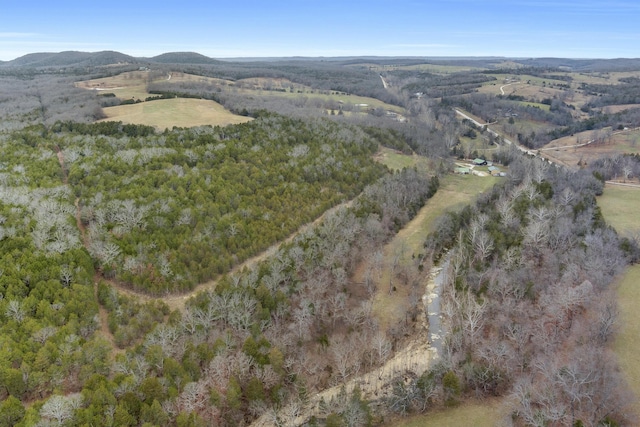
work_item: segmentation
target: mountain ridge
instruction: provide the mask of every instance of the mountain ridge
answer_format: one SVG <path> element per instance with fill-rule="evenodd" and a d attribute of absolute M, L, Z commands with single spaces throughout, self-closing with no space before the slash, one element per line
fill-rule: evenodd
<path fill-rule="evenodd" d="M 212 58 L 196 52 L 169 52 L 151 57 L 136 57 L 119 52 L 106 50 L 97 52 L 70 51 L 56 52 L 40 52 L 30 53 L 9 61 L 0 61 L 0 67 L 23 67 L 40 68 L 86 66 L 105 66 L 123 64 L 135 64 L 146 65 L 155 63 L 160 64 L 179 64 L 214 65 L 226 62 L 258 62 L 303 61 L 342 62 L 355 63 L 368 61 L 373 62 L 385 62 L 402 60 L 417 61 L 457 63 L 458 62 L 468 64 L 475 61 L 479 63 L 498 60 L 503 61 L 509 60 L 526 66 L 563 69 L 574 71 L 599 71 L 605 69 L 612 69 L 623 70 L 640 68 L 640 58 L 587 58 L 583 59 L 546 57 L 532 58 L 521 58 L 488 56 L 484 57 L 459 57 L 381 56 L 373 56 L 369 55 L 337 57 L 307 57 L 303 56 L 281 57 L 241 57 L 221 59 Z"/>

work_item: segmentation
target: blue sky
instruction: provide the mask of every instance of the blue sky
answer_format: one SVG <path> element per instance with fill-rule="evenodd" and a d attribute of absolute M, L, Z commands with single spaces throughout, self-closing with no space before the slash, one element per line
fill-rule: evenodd
<path fill-rule="evenodd" d="M 254 0 L 232 1 L 147 0 L 65 1 L 35 0 L 31 1 L 5 0 L 0 8 L 0 60 L 11 60 L 28 53 L 72 50 L 89 51 L 114 50 L 134 56 L 153 56 L 164 52 L 195 51 L 214 58 L 257 56 L 341 56 L 364 55 L 397 56 L 480 56 L 593 58 L 640 57 L 640 3 L 636 0 L 625 1 L 527 0 L 496 1 L 488 0 Z"/>

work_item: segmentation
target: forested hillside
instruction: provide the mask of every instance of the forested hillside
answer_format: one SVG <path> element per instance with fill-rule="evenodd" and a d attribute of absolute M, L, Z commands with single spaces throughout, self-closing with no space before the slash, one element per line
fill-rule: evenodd
<path fill-rule="evenodd" d="M 372 255 L 437 189 L 437 180 L 409 170 L 390 176 L 370 160 L 377 141 L 360 129 L 319 121 L 297 121 L 268 115 L 248 124 L 220 129 L 175 130 L 158 136 L 145 127 L 60 123 L 49 130 L 37 127 L 7 135 L 3 143 L 11 154 L 3 158 L 1 314 L 5 349 L 0 366 L 3 399 L 0 415 L 10 424 L 43 422 L 79 425 L 137 425 L 145 422 L 157 425 L 241 424 L 304 394 L 303 389 L 316 390 L 385 361 L 369 343 L 353 353 L 349 341 L 382 333 L 371 316 L 371 289 L 348 281 L 359 261 Z M 94 266 L 105 276 L 154 286 L 166 277 L 164 288 L 141 287 L 156 292 L 179 289 L 181 273 L 194 283 L 200 275 L 222 273 L 241 257 L 231 258 L 218 270 L 201 272 L 191 247 L 204 240 L 203 259 L 219 259 L 214 255 L 230 244 L 234 255 L 245 241 L 247 255 L 284 236 L 331 205 L 359 194 L 367 182 L 372 182 L 353 203 L 328 217 L 322 224 L 301 235 L 258 268 L 224 279 L 214 290 L 199 296 L 183 313 L 172 312 L 161 302 L 142 303 L 118 293 L 103 280 L 94 285 Z M 224 203 L 216 207 L 215 200 L 224 191 Z M 233 213 L 220 211 L 233 205 Z M 27 409 L 25 402 L 38 401 Z"/>
<path fill-rule="evenodd" d="M 80 218 L 85 228 L 86 246 L 106 276 L 153 294 L 192 289 L 197 284 L 208 280 L 289 235 L 303 224 L 314 219 L 327 209 L 360 193 L 364 186 L 374 181 L 384 173 L 384 168 L 372 160 L 379 143 L 360 129 L 321 120 L 302 121 L 267 114 L 250 123 L 222 128 L 176 130 L 162 134 L 132 134 L 108 124 L 86 126 L 62 123 L 46 139 L 60 147 L 70 187 L 78 199 Z"/>
<path fill-rule="evenodd" d="M 443 311 L 448 327 L 447 342 L 441 363 L 431 373 L 436 378 L 447 378 L 451 386 L 442 390 L 443 398 L 454 401 L 465 393 L 481 396 L 506 396 L 505 405 L 513 425 L 634 425 L 636 420 L 629 410 L 630 396 L 609 345 L 616 328 L 616 300 L 611 285 L 613 279 L 629 261 L 635 261 L 637 250 L 629 240 L 622 240 L 604 222 L 594 197 L 602 192 L 603 184 L 586 171 L 572 172 L 549 165 L 538 159 L 520 159 L 510 168 L 518 177 L 480 198 L 476 205 L 444 219 L 436 232 L 425 244 L 440 254 L 444 248 L 453 247 L 445 256 L 450 274 L 445 290 Z"/>

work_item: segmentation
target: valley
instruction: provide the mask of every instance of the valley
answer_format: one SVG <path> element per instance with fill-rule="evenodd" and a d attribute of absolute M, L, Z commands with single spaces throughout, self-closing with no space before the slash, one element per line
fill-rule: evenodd
<path fill-rule="evenodd" d="M 0 422 L 9 425 L 234 425 L 460 425 L 473 418 L 475 425 L 571 425 L 634 425 L 638 405 L 633 343 L 635 264 L 640 256 L 635 210 L 639 180 L 637 83 L 640 73 L 614 62 L 566 61 L 566 68 L 516 59 L 434 60 L 416 58 L 281 60 L 249 62 L 218 61 L 187 53 L 91 66 L 74 64 L 64 56 L 38 57 L 38 66 L 0 63 L 0 145 L 0 343 Z"/>

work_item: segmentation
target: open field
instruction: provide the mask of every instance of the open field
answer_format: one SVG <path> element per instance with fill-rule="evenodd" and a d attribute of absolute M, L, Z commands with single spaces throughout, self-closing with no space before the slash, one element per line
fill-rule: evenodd
<path fill-rule="evenodd" d="M 235 81 L 206 77 L 180 72 L 165 73 L 149 71 L 133 71 L 110 77 L 77 82 L 75 86 L 105 94 L 110 93 L 122 100 L 143 100 L 154 95 L 148 92 L 148 83 L 161 82 L 170 84 L 190 83 L 214 86 L 216 91 L 223 93 L 231 91 L 236 94 L 248 97 L 259 97 L 292 101 L 297 105 L 317 107 L 327 114 L 344 109 L 346 115 L 357 114 L 368 114 L 371 109 L 380 109 L 393 112 L 401 115 L 405 113 L 403 108 L 385 103 L 373 98 L 347 94 L 335 91 L 320 91 L 280 78 L 251 78 Z M 226 125 L 248 121 L 246 117 L 234 115 L 215 102 L 188 98 L 176 100 L 160 100 L 103 108 L 108 120 L 117 120 L 126 123 L 151 125 L 160 129 L 177 127 L 187 127 L 205 125 Z"/>
<path fill-rule="evenodd" d="M 376 156 L 377 161 L 384 164 L 392 170 L 401 170 L 406 167 L 407 168 L 416 167 L 420 170 L 430 170 L 429 159 L 418 155 L 405 155 L 395 150 L 383 147 Z"/>
<path fill-rule="evenodd" d="M 499 424 L 500 419 L 504 417 L 503 410 L 500 406 L 501 400 L 496 399 L 479 402 L 470 402 L 454 408 L 438 411 L 424 415 L 411 417 L 388 424 L 392 427 L 458 427 L 463 426 L 486 427 L 492 427 Z"/>
<path fill-rule="evenodd" d="M 161 129 L 176 127 L 188 127 L 206 125 L 226 125 L 247 122 L 250 118 L 233 114 L 217 103 L 213 101 L 198 99 L 173 98 L 105 108 L 104 111 L 108 117 L 102 121 L 121 121 L 125 123 L 149 125 Z"/>
<path fill-rule="evenodd" d="M 640 265 L 636 265 L 627 269 L 625 273 L 620 279 L 618 283 L 618 290 L 619 324 L 620 328 L 614 344 L 614 350 L 618 357 L 620 367 L 631 389 L 634 393 L 636 397 L 634 407 L 636 414 L 640 414 L 640 343 L 638 339 L 640 335 L 640 312 L 636 309 L 640 301 Z"/>
<path fill-rule="evenodd" d="M 385 246 L 384 253 L 385 264 L 381 273 L 377 280 L 377 291 L 374 301 L 374 310 L 383 330 L 392 325 L 404 320 L 407 309 L 406 305 L 410 291 L 410 286 L 398 283 L 392 276 L 393 264 L 397 260 L 396 268 L 410 265 L 421 252 L 426 238 L 433 229 L 437 219 L 447 211 L 460 209 L 472 202 L 476 196 L 499 182 L 503 178 L 481 177 L 470 175 L 457 175 L 449 174 L 440 179 L 440 189 L 435 194 L 418 213 L 416 217 L 410 222 Z M 423 162 L 419 156 L 409 156 L 395 153 L 388 155 L 380 160 L 391 168 L 398 169 L 405 166 L 411 166 L 417 162 Z M 396 290 L 390 292 L 392 285 Z"/>
<path fill-rule="evenodd" d="M 632 390 L 636 394 L 635 412 L 640 415 L 640 342 L 638 338 L 640 334 L 640 311 L 636 310 L 640 302 L 640 264 L 628 268 L 618 283 L 618 304 L 620 312 L 619 324 L 620 328 L 614 344 L 614 350 L 618 356 L 620 367 L 624 373 Z M 606 220 L 610 224 L 621 234 L 632 233 L 640 231 L 640 216 L 636 215 L 640 207 L 640 189 L 629 187 L 607 185 L 603 195 L 598 198 L 598 203 Z"/>
<path fill-rule="evenodd" d="M 613 133 L 610 142 L 603 144 L 592 144 L 581 147 L 572 147 L 580 143 L 584 143 L 594 138 L 594 131 L 587 131 L 555 140 L 543 147 L 543 151 L 544 156 L 549 158 L 553 161 L 564 164 L 570 167 L 576 167 L 579 161 L 589 163 L 603 156 L 610 156 L 618 154 L 631 154 L 640 153 L 640 130 L 636 129 L 632 129 L 624 131 L 617 131 Z"/>
<path fill-rule="evenodd" d="M 125 72 L 115 76 L 77 82 L 75 86 L 86 89 L 93 90 L 105 93 L 113 93 L 119 98 L 124 100 L 131 99 L 138 99 L 143 100 L 147 97 L 152 95 L 147 92 L 147 84 L 162 81 L 169 81 L 177 83 L 183 82 L 202 83 L 212 84 L 224 86 L 235 85 L 232 81 L 195 75 L 181 72 L 173 72 L 169 74 L 146 71 L 133 71 L 131 72 Z"/>
<path fill-rule="evenodd" d="M 370 63 L 360 63 L 358 64 L 350 65 L 350 67 L 359 68 L 367 68 L 373 71 L 378 72 L 401 70 L 425 72 L 437 74 L 450 74 L 459 72 L 474 71 L 479 71 L 485 68 L 479 67 L 453 65 L 431 64 L 396 65 L 385 65 Z"/>
<path fill-rule="evenodd" d="M 200 126 L 204 125 L 221 126 L 246 122 L 251 118 L 233 114 L 218 103 L 208 100 L 189 98 L 175 98 L 150 101 L 104 108 L 107 118 L 101 121 L 119 121 L 130 124 L 140 124 L 152 126 L 162 130 L 166 128 Z M 75 86 L 91 90 L 95 90 L 101 93 L 112 93 L 121 100 L 144 100 L 152 95 L 147 90 L 148 83 L 159 81 L 190 82 L 197 82 L 222 85 L 228 85 L 233 83 L 225 80 L 208 78 L 182 73 L 174 73 L 168 74 L 146 71 L 132 71 L 110 77 L 77 82 Z"/>
<path fill-rule="evenodd" d="M 632 187 L 628 187 L 612 185 L 606 185 L 604 194 L 598 198 L 598 203 L 605 218 L 608 224 L 612 225 L 619 233 L 623 235 L 628 232 L 640 231 L 640 217 L 638 213 L 640 210 L 640 189 Z"/>

